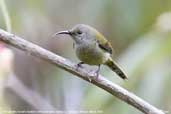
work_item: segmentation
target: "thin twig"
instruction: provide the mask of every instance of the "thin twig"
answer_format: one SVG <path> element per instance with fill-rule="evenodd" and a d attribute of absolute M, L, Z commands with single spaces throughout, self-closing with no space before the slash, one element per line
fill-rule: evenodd
<path fill-rule="evenodd" d="M 102 76 L 100 75 L 97 81 L 94 77 L 96 76 L 94 74 L 90 73 L 86 70 L 84 68 L 80 68 L 78 69 L 75 64 L 64 58 L 51 52 L 36 45 L 25 40 L 24 39 L 7 32 L 1 29 L 0 30 L 0 39 L 8 44 L 13 46 L 26 52 L 36 57 L 46 60 L 46 61 L 55 65 L 79 77 L 103 89 L 109 93 L 110 93 L 123 101 L 129 104 L 146 114 L 164 114 L 164 112 L 163 111 L 156 108 L 145 101 L 138 97 L 132 93 L 129 92 L 123 88 L 118 85 L 111 82 L 106 79 Z"/>

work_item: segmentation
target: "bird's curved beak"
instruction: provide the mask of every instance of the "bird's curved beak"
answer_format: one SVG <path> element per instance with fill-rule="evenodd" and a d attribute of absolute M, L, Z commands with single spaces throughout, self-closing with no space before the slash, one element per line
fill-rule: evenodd
<path fill-rule="evenodd" d="M 60 31 L 56 33 L 53 35 L 51 36 L 53 37 L 57 36 L 55 35 L 66 34 L 71 35 L 71 32 L 68 30 L 64 31 Z"/>
<path fill-rule="evenodd" d="M 68 30 L 64 31 L 60 31 L 54 34 L 57 35 L 62 34 L 66 34 L 71 35 L 71 32 Z"/>

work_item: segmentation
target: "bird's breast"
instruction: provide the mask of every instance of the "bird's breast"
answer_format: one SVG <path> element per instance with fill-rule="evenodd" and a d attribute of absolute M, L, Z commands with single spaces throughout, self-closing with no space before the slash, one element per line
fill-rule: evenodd
<path fill-rule="evenodd" d="M 107 61 L 108 57 L 106 56 L 107 54 L 110 55 L 110 54 L 105 52 L 99 48 L 96 44 L 92 44 L 93 43 L 89 44 L 84 44 L 76 45 L 76 54 L 80 60 L 86 63 L 86 64 L 93 65 L 97 65 L 105 63 Z"/>

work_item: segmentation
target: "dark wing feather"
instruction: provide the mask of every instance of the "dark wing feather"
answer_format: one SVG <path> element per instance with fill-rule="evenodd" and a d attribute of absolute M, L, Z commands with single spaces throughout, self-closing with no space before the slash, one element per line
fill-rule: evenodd
<path fill-rule="evenodd" d="M 91 27 L 92 31 L 94 31 L 96 35 L 95 36 L 97 41 L 100 48 L 109 53 L 112 54 L 112 46 L 111 45 L 103 35 L 96 30 L 92 28 Z"/>
<path fill-rule="evenodd" d="M 106 44 L 102 44 L 98 43 L 100 48 L 110 53 L 111 55 L 112 53 L 112 48 L 109 42 L 104 43 Z"/>

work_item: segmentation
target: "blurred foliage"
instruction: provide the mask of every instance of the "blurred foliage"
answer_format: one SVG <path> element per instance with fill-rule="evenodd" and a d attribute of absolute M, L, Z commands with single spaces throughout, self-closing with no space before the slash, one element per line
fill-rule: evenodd
<path fill-rule="evenodd" d="M 80 61 L 76 57 L 72 48 L 72 41 L 69 37 L 52 39 L 51 35 L 57 31 L 69 29 L 75 24 L 82 23 L 90 25 L 96 28 L 107 37 L 114 47 L 115 52 L 113 56 L 115 59 L 123 68 L 127 73 L 129 77 L 129 81 L 123 81 L 114 76 L 115 74 L 105 67 L 103 67 L 101 73 L 114 82 L 123 86 L 140 97 L 159 108 L 167 111 L 171 111 L 171 92 L 169 89 L 171 86 L 171 11 L 171 0 L 105 0 L 44 0 L 5 0 L 11 17 L 12 27 L 12 32 L 46 48 L 60 55 L 70 59 L 76 62 Z M 28 87 L 36 91 L 40 94 L 55 107 L 59 110 L 102 110 L 104 114 L 109 114 L 113 113 L 120 114 L 142 114 L 140 112 L 102 90 L 70 75 L 72 75 L 43 61 L 35 58 L 18 50 L 12 48 L 15 53 L 15 64 L 14 66 L 15 72 L 19 79 Z M 21 109 L 21 104 L 28 105 L 19 99 L 21 97 L 14 97 L 19 100 L 12 101 L 19 106 L 14 108 Z M 5 28 L 5 24 L 3 18 L 0 18 L 0 23 L 1 28 Z M 2 16 L 1 11 L 0 13 L 0 17 Z"/>

